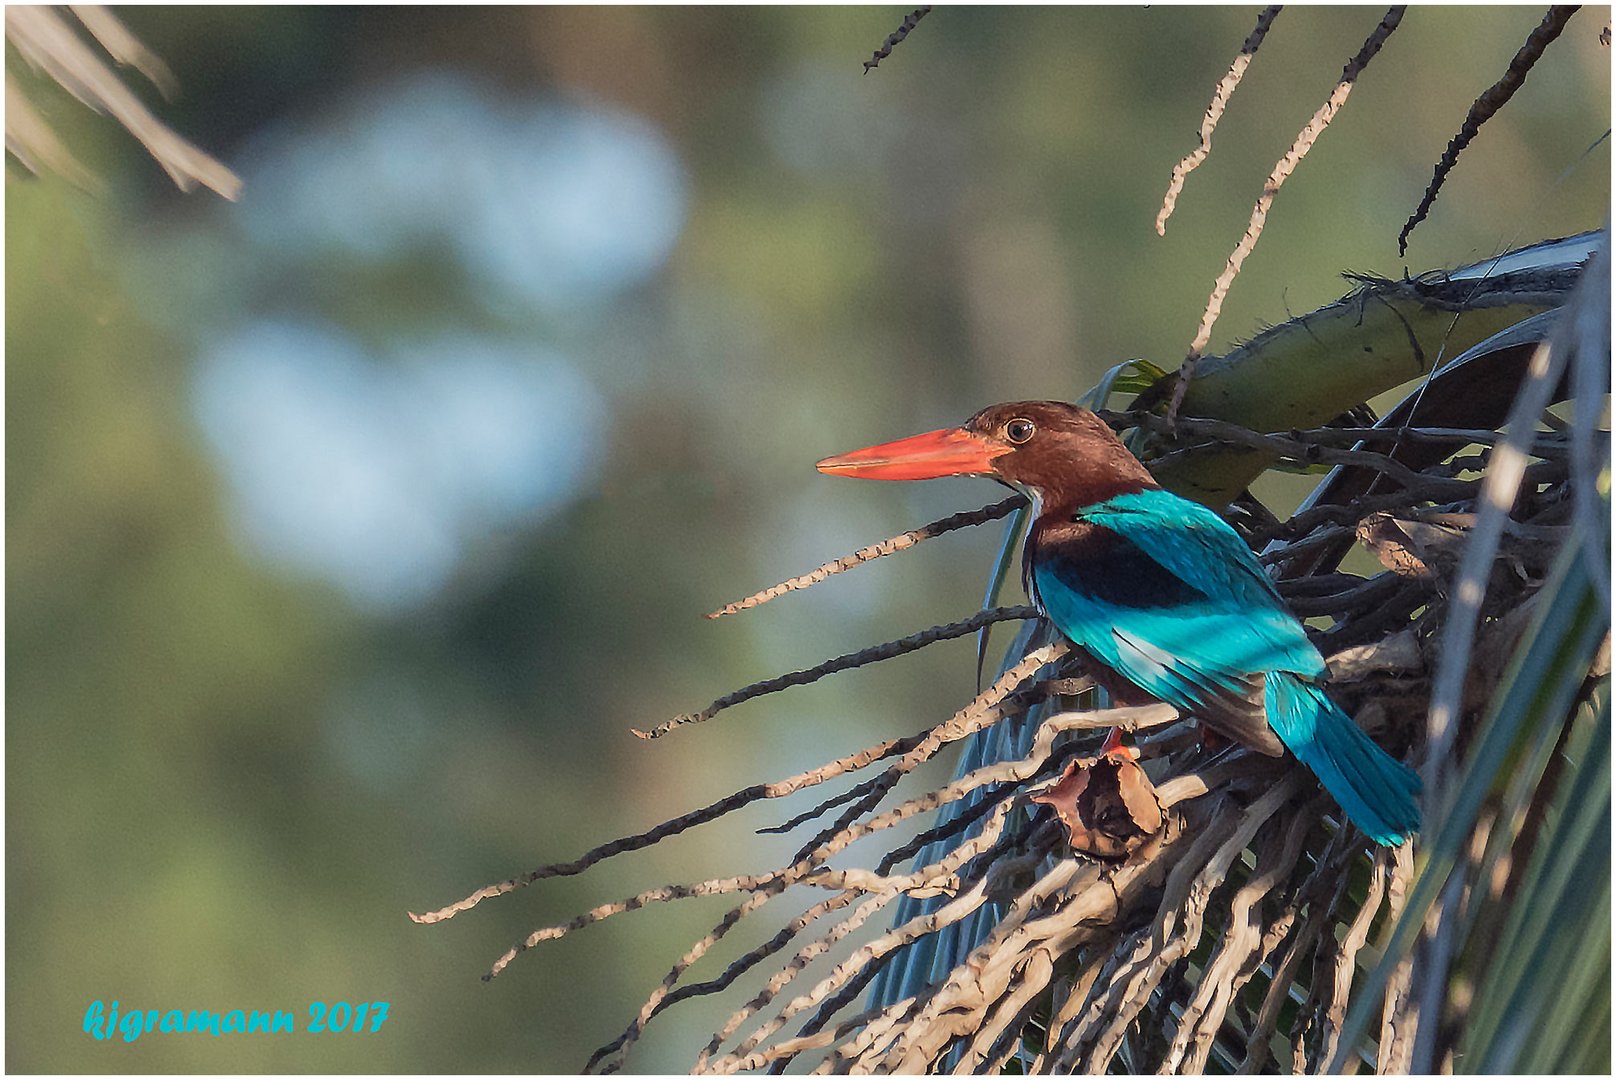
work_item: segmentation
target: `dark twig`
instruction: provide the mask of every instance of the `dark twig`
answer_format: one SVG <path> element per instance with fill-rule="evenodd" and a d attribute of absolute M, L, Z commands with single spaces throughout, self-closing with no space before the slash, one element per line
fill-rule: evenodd
<path fill-rule="evenodd" d="M 1209 419 L 1182 418 L 1175 428 L 1168 425 L 1164 417 L 1146 409 L 1121 411 L 1097 410 L 1096 415 L 1114 429 L 1119 431 L 1139 427 L 1156 432 L 1208 437 L 1215 441 L 1229 441 L 1234 445 L 1247 445 L 1289 453 L 1295 443 L 1350 447 L 1360 442 L 1421 443 L 1493 446 L 1507 438 L 1497 430 L 1447 427 L 1323 427 L 1264 433 L 1225 421 Z M 1532 456 L 1543 458 L 1564 458 L 1569 452 L 1569 440 L 1564 436 L 1541 431 L 1529 450 Z"/>
<path fill-rule="evenodd" d="M 1228 102 L 1282 6 L 1276 5 L 1264 8 L 1259 15 L 1255 26 L 1226 73 L 1216 86 L 1201 126 L 1199 146 L 1173 167 L 1171 178 L 1155 223 L 1157 235 L 1165 235 L 1165 225 L 1174 211 L 1188 174 L 1200 165 L 1210 153 L 1212 136 Z"/>
<path fill-rule="evenodd" d="M 656 739 L 679 727 L 708 720 L 723 710 L 748 700 L 794 686 L 805 685 L 833 673 L 906 654 L 933 643 L 970 634 L 984 626 L 997 622 L 1038 618 L 1037 609 L 1030 606 L 987 609 L 965 620 L 929 628 L 907 637 L 834 658 L 812 668 L 793 672 L 746 686 L 721 697 L 699 712 L 679 715 L 649 730 L 631 729 L 641 739 Z"/>
<path fill-rule="evenodd" d="M 583 1072 L 591 1072 L 600 1062 L 617 1055 L 600 1068 L 603 1074 L 616 1073 L 625 1063 L 629 1050 L 637 1041 L 683 974 L 743 919 L 778 894 L 781 887 L 752 894 L 747 900 L 728 911 L 709 933 L 699 940 L 678 961 L 648 998 L 631 1024 L 611 1043 L 597 1049 L 585 1065 Z M 485 982 L 498 972 L 483 976 Z"/>
<path fill-rule="evenodd" d="M 890 55 L 894 47 L 904 39 L 931 10 L 931 5 L 925 5 L 916 9 L 906 16 L 896 31 L 887 37 L 879 49 L 875 51 L 871 59 L 863 63 L 865 73 L 877 67 L 881 61 Z"/>
<path fill-rule="evenodd" d="M 1021 781 L 1007 781 L 990 787 L 979 801 L 944 823 L 918 833 L 915 837 L 884 855 L 877 867 L 878 873 L 890 873 L 894 868 L 917 854 L 933 842 L 963 834 L 995 808 L 1004 799 L 1012 796 L 1023 786 Z M 1064 767 L 1065 755 L 1058 759 Z"/>
<path fill-rule="evenodd" d="M 1287 909 L 1288 921 L 1283 923 L 1284 933 L 1288 933 L 1298 914 L 1305 908 L 1307 913 L 1281 960 L 1272 965 L 1269 986 L 1248 1035 L 1245 1059 L 1238 1069 L 1242 1073 L 1264 1072 L 1270 1056 L 1270 1039 L 1277 1026 L 1282 1006 L 1289 1001 L 1291 989 L 1305 954 L 1329 925 L 1347 885 L 1346 863 L 1355 853 L 1347 830 L 1337 833 L 1318 860 L 1314 870 L 1297 890 Z"/>
<path fill-rule="evenodd" d="M 1407 6 L 1391 7 L 1354 57 L 1347 63 L 1337 84 L 1328 98 L 1298 135 L 1290 148 L 1275 166 L 1253 208 L 1246 231 L 1230 256 L 1210 295 L 1199 326 L 1179 373 L 1166 414 L 1170 420 L 1176 419 L 1197 363 L 1208 343 L 1230 286 L 1262 233 L 1269 210 L 1279 189 L 1329 124 L 1350 93 L 1356 79 L 1398 26 Z"/>
<path fill-rule="evenodd" d="M 679 987 L 662 1000 L 654 1011 L 654 1015 L 682 1001 L 724 991 L 742 975 L 764 959 L 777 953 L 822 916 L 840 910 L 859 898 L 857 890 L 849 889 L 820 901 L 795 918 L 773 937 L 733 962 L 721 975 L 712 979 Z"/>
<path fill-rule="evenodd" d="M 1262 434 L 1226 421 L 1185 418 L 1176 422 L 1176 430 L 1179 435 L 1205 435 L 1218 444 L 1240 446 L 1269 451 L 1302 464 L 1354 465 L 1372 468 L 1387 475 L 1407 487 L 1419 485 L 1431 479 L 1393 458 L 1371 451 L 1331 447 L 1285 435 Z M 1174 432 L 1175 425 L 1168 417 L 1146 413 L 1134 415 L 1138 427 L 1165 433 Z M 1198 446 L 1189 446 L 1173 453 L 1192 453 Z"/>
<path fill-rule="evenodd" d="M 714 619 L 758 606 L 789 592 L 805 588 L 866 562 L 909 548 L 922 541 L 959 529 L 976 525 L 1007 516 L 1027 503 L 1024 496 L 1017 495 L 1000 502 L 972 511 L 954 514 L 861 549 L 851 554 L 828 562 L 808 573 L 777 584 L 709 613 L 703 617 Z"/>
<path fill-rule="evenodd" d="M 1287 605 L 1300 619 L 1332 614 L 1340 621 L 1369 608 L 1383 606 L 1389 598 L 1403 591 L 1403 585 L 1407 580 L 1390 571 L 1385 571 L 1346 590 L 1323 597 L 1290 597 Z"/>
<path fill-rule="evenodd" d="M 1276 532 L 1260 531 L 1252 538 L 1254 542 L 1263 543 L 1273 539 L 1288 539 L 1306 537 L 1312 542 L 1311 532 L 1321 524 L 1354 524 L 1367 514 L 1381 510 L 1397 510 L 1418 502 L 1434 498 L 1459 498 L 1474 497 L 1481 489 L 1483 479 L 1457 480 L 1439 477 L 1426 479 L 1421 484 L 1396 493 L 1362 496 L 1340 505 L 1318 505 L 1301 512 L 1290 519 Z M 1524 485 L 1528 487 L 1564 479 L 1567 468 L 1560 462 L 1538 462 L 1525 468 Z"/>
<path fill-rule="evenodd" d="M 1072 683 L 1077 682 L 1086 687 L 1092 684 L 1086 679 L 1046 679 L 1007 698 L 1002 707 L 1006 717 L 1051 697 L 1060 696 L 1070 691 Z M 795 816 L 782 824 L 758 829 L 759 834 L 783 834 L 840 806 L 866 795 L 873 785 L 874 780 L 861 783 L 823 801 L 814 807 Z M 1128 719 L 1120 718 L 1109 722 L 1119 725 L 1128 723 Z M 1058 725 L 1052 725 L 1049 730 L 1066 730 Z M 885 863 L 881 873 L 890 868 L 891 863 Z"/>
<path fill-rule="evenodd" d="M 1557 38 L 1580 5 L 1551 6 L 1512 59 L 1504 75 L 1473 102 L 1460 130 L 1450 142 L 1435 168 L 1434 174 L 1417 209 L 1404 225 L 1398 236 L 1399 256 L 1406 253 L 1408 237 L 1416 226 L 1425 219 L 1448 174 L 1455 165 L 1460 154 L 1478 133 L 1481 126 L 1503 107 L 1523 84 L 1528 74 L 1551 42 Z"/>
<path fill-rule="evenodd" d="M 1037 648 L 1006 671 L 990 686 L 948 720 L 930 730 L 924 740 L 872 780 L 862 798 L 836 821 L 804 845 L 793 859 L 799 863 L 814 852 L 839 849 L 874 827 L 854 824 L 864 813 L 876 806 L 902 777 L 927 761 L 945 746 L 979 730 L 1026 711 L 1037 692 L 1020 691 L 1020 687 L 1044 666 L 1069 655 L 1069 647 L 1064 641 Z"/>
<path fill-rule="evenodd" d="M 778 825 L 759 828 L 757 832 L 761 835 L 778 835 L 788 833 L 797 827 L 857 798 L 864 793 L 865 785 L 859 784 L 826 799 L 813 807 L 798 814 Z"/>

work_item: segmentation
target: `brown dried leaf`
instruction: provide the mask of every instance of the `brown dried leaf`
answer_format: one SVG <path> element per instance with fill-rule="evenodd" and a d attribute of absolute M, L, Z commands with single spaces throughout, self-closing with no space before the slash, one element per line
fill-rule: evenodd
<path fill-rule="evenodd" d="M 1136 760 L 1136 751 L 1121 746 L 1097 757 L 1071 761 L 1055 785 L 1033 797 L 1031 801 L 1052 807 L 1069 830 L 1072 849 L 1104 859 L 1124 859 L 1162 830 L 1165 817 L 1153 784 Z"/>
<path fill-rule="evenodd" d="M 1443 557 L 1452 560 L 1441 541 L 1448 538 L 1453 544 L 1462 540 L 1462 534 L 1439 526 L 1399 519 L 1385 512 L 1368 515 L 1359 523 L 1356 530 L 1358 540 L 1373 553 L 1383 566 L 1400 576 L 1414 578 L 1430 577 L 1433 571 L 1429 561 L 1437 551 L 1442 550 Z"/>

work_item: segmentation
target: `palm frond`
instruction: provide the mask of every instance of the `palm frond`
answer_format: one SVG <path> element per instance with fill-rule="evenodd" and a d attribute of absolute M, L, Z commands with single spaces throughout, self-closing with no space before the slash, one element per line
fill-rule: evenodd
<path fill-rule="evenodd" d="M 1251 504 L 1239 523 L 1299 615 L 1329 623 L 1316 637 L 1331 663 L 1333 693 L 1384 746 L 1419 761 L 1426 739 L 1426 708 L 1458 592 L 1453 572 L 1485 512 L 1496 469 L 1510 467 L 1513 494 L 1483 591 L 1454 744 L 1460 765 L 1451 803 L 1430 808 L 1419 846 L 1372 847 L 1304 773 L 1238 748 L 1211 753 L 1170 709 L 1106 709 L 1049 627 L 1026 617 L 994 685 L 938 725 L 603 846 L 600 857 L 633 850 L 753 804 L 876 765 L 882 770 L 834 793 L 781 827 L 800 830 L 833 815 L 786 864 L 762 874 L 657 888 L 532 935 L 498 962 L 496 973 L 529 946 L 643 905 L 723 892 L 741 900 L 679 960 L 620 1037 L 600 1050 L 590 1065 L 617 1070 L 650 1021 L 675 1005 L 763 975 L 765 985 L 714 1034 L 695 1067 L 716 1072 L 808 1065 L 838 1071 L 1214 1071 L 1339 1068 L 1596 1062 L 1603 1045 L 1583 1025 L 1607 1023 L 1608 926 L 1609 892 L 1574 887 L 1581 875 L 1608 871 L 1608 715 L 1599 650 L 1610 622 L 1582 552 L 1609 539 L 1573 528 L 1579 472 L 1575 426 L 1502 425 L 1557 320 L 1510 303 L 1518 321 L 1469 345 L 1373 426 L 1261 433 L 1211 421 L 1162 422 L 1148 407 L 1114 415 L 1157 469 L 1178 477 L 1222 468 L 1230 452 L 1298 464 L 1337 463 L 1311 499 L 1284 522 Z M 1100 728 L 1130 728 L 1163 812 L 1161 830 L 1120 861 L 1075 855 L 1059 817 L 1033 800 L 1097 750 Z M 821 889 L 826 897 L 706 982 L 684 983 L 693 965 L 787 890 Z M 935 814 L 918 837 L 885 843 L 874 871 L 841 864 L 846 850 L 920 814 Z M 1563 1014 L 1518 1022 L 1522 998 L 1541 993 L 1544 962 L 1566 972 Z M 914 793 L 913 769 L 953 744 L 963 747 L 958 779 Z M 1385 569 L 1364 577 L 1342 565 L 1359 534 L 1373 539 Z M 1233 370 L 1260 381 L 1288 363 L 1270 344 Z M 511 886 L 591 866 L 588 858 L 513 879 Z M 1433 982 L 1427 953 L 1439 937 L 1452 961 Z M 1576 379 L 1550 378 L 1545 400 L 1565 400 Z M 891 911 L 893 928 L 857 945 L 861 932 Z M 1442 911 L 1436 938 L 1421 939 L 1427 914 Z M 883 810 L 901 782 L 911 794 Z M 1273 342 L 1303 339 L 1276 327 Z M 1214 364 L 1204 377 L 1236 378 Z"/>
<path fill-rule="evenodd" d="M 232 171 L 163 124 L 78 34 L 68 20 L 51 7 L 40 5 L 10 5 L 5 12 L 5 37 L 31 67 L 49 77 L 89 108 L 110 114 L 145 147 L 181 190 L 189 191 L 199 183 L 229 200 L 238 197 L 242 182 Z M 18 81 L 7 71 L 6 148 L 30 171 L 54 170 L 75 185 L 92 190 L 99 186 L 95 178 L 72 154 L 29 101 Z M 166 65 L 135 38 L 108 8 L 95 5 L 77 5 L 71 10 L 113 60 L 137 69 L 170 97 L 175 91 L 175 80 Z"/>

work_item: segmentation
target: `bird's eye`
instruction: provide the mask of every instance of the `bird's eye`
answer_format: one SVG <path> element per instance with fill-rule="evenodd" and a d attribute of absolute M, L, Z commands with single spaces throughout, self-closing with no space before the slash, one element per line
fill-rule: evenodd
<path fill-rule="evenodd" d="M 1007 423 L 1004 430 L 1006 438 L 1013 444 L 1023 444 L 1030 440 L 1034 434 L 1036 429 L 1033 421 L 1023 418 L 1016 418 Z"/>

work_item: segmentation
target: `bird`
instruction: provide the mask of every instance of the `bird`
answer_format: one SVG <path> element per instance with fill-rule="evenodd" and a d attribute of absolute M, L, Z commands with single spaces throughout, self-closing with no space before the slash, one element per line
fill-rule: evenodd
<path fill-rule="evenodd" d="M 1288 752 L 1310 769 L 1354 824 L 1376 844 L 1400 845 L 1419 829 L 1419 775 L 1374 742 L 1326 693 L 1327 665 L 1245 542 L 1214 510 L 1164 490 L 1104 421 L 1087 409 L 1057 401 L 1021 401 L 990 406 L 955 428 L 945 428 L 826 458 L 815 466 L 827 475 L 892 480 L 982 475 L 1018 490 L 1030 500 L 1033 514 L 1022 552 L 1022 581 L 1033 604 L 1088 660 L 1095 680 L 1123 702 L 1159 700 L 1255 752 L 1277 758 Z"/>

